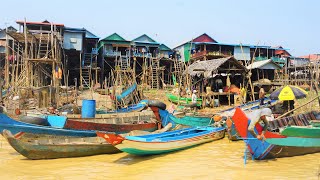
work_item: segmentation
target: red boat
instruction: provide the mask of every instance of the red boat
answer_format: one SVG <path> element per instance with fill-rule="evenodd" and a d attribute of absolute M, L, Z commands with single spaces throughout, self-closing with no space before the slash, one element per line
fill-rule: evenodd
<path fill-rule="evenodd" d="M 68 118 L 64 127 L 65 129 L 88 130 L 92 130 L 105 131 L 119 133 L 125 133 L 129 132 L 133 130 L 154 131 L 158 128 L 158 122 L 156 119 L 156 117 L 152 111 L 147 111 L 145 112 L 138 112 L 119 114 L 104 114 L 98 115 L 94 118 L 83 118 L 79 115 L 68 115 Z"/>

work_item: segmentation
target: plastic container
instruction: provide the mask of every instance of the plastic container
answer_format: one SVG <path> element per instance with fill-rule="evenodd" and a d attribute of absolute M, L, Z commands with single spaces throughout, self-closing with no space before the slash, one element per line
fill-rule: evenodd
<path fill-rule="evenodd" d="M 96 101 L 94 100 L 84 100 L 82 101 L 81 116 L 83 118 L 94 118 L 96 113 Z"/>

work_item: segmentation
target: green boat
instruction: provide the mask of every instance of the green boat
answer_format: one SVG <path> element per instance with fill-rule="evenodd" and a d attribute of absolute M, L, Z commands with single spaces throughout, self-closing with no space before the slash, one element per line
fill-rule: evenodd
<path fill-rule="evenodd" d="M 192 99 L 190 98 L 181 97 L 171 94 L 166 94 L 166 95 L 170 102 L 181 105 L 187 105 L 192 103 Z M 202 100 L 201 98 L 197 98 L 197 105 L 198 107 L 202 106 Z"/>
<path fill-rule="evenodd" d="M 320 138 L 320 127 L 304 126 L 290 126 L 281 131 L 281 134 L 290 137 L 298 137 L 315 138 Z M 319 140 L 320 142 L 320 139 Z"/>
<path fill-rule="evenodd" d="M 320 120 L 312 120 L 311 122 L 310 120 L 310 125 L 312 125 L 314 127 L 320 127 Z"/>

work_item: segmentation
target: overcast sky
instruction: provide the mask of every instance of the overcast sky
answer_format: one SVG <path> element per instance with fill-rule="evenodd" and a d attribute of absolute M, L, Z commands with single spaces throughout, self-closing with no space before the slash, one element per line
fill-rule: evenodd
<path fill-rule="evenodd" d="M 131 40 L 143 34 L 147 34 L 157 41 L 165 44 L 172 48 L 203 33 L 206 33 L 219 42 L 228 43 L 237 43 L 257 45 L 267 45 L 274 46 L 281 45 L 286 48 L 288 48 L 292 55 L 299 56 L 314 53 L 319 53 L 320 41 L 319 35 L 320 29 L 320 1 L 316 0 L 307 0 L 303 1 L 299 0 L 228 0 L 160 0 L 156 1 L 148 0 L 96 0 L 92 1 L 70 0 L 59 0 L 49 1 L 31 0 L 25 1 L 17 0 L 1 1 L 0 29 L 10 25 L 17 27 L 16 20 L 39 21 L 47 20 L 51 22 L 61 23 L 69 27 L 83 27 L 102 38 L 116 32 L 127 40 Z"/>

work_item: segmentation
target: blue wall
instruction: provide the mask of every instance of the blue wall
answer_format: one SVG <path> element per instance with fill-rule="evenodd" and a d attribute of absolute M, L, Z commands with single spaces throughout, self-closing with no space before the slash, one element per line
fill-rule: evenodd
<path fill-rule="evenodd" d="M 82 51 L 83 39 L 84 33 L 82 32 L 64 32 L 64 49 L 74 49 L 78 51 Z"/>

